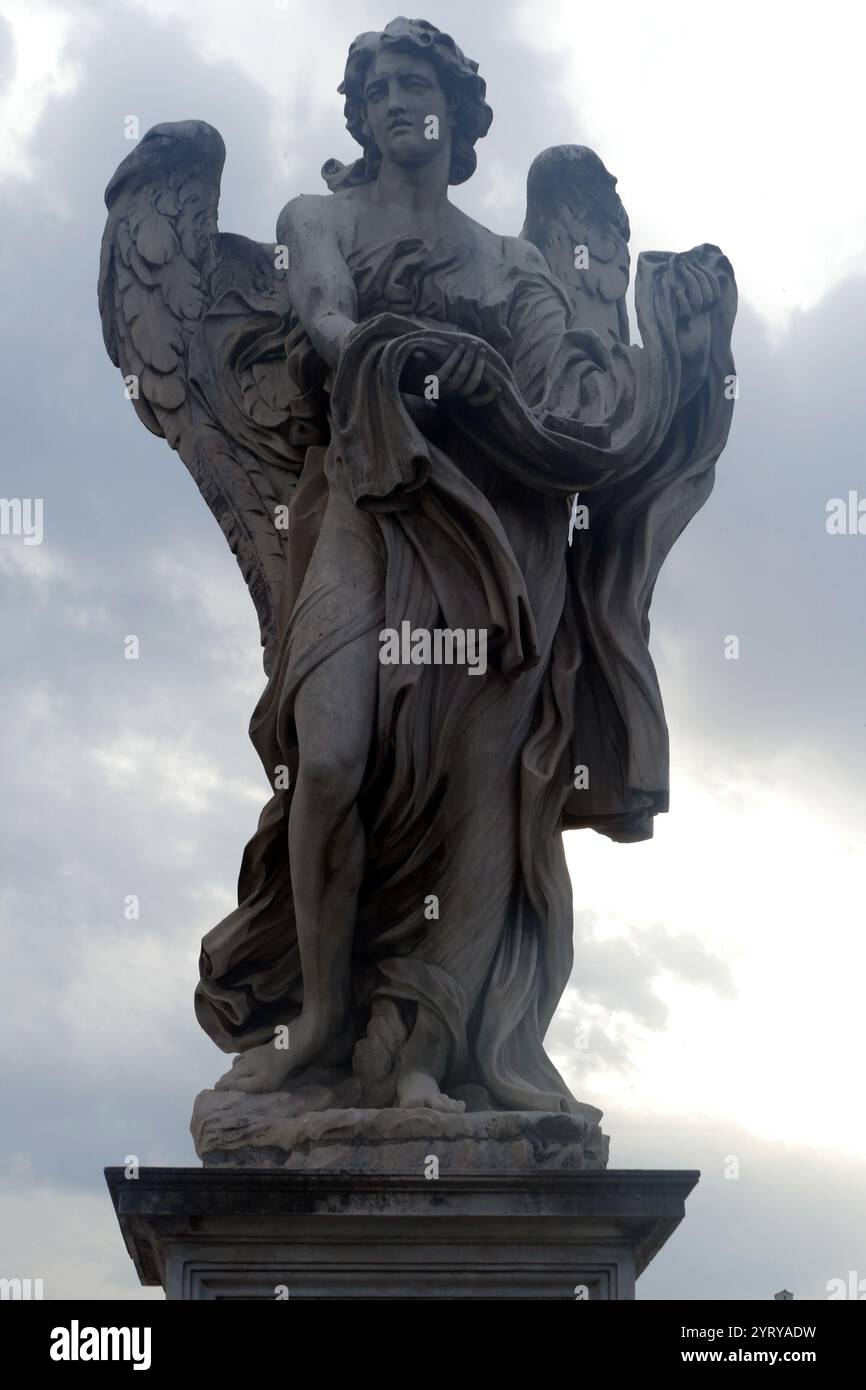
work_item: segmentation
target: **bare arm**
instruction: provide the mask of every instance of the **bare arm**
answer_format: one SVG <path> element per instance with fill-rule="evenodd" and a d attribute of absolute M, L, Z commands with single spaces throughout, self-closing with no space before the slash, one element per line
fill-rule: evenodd
<path fill-rule="evenodd" d="M 335 371 L 337 367 L 344 343 L 357 322 L 357 300 L 353 278 L 339 245 L 330 210 L 325 206 L 331 198 L 308 195 L 296 198 L 286 205 L 278 220 L 277 233 L 279 242 L 288 248 L 288 272 L 289 292 L 292 304 L 314 347 L 322 358 Z"/>

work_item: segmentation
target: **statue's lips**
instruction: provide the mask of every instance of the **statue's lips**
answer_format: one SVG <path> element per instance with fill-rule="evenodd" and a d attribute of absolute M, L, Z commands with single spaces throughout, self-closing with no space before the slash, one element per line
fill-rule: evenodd
<path fill-rule="evenodd" d="M 412 133 L 414 128 L 410 122 L 401 122 L 388 127 L 388 133 L 391 135 L 396 135 L 402 133 Z"/>

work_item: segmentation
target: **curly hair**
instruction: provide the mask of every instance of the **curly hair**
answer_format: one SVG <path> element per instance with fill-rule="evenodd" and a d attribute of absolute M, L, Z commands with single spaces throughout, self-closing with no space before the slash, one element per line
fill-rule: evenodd
<path fill-rule="evenodd" d="M 401 17 L 390 22 L 383 31 L 371 31 L 358 36 L 350 46 L 343 81 L 337 91 L 345 96 L 344 112 L 348 131 L 363 148 L 363 156 L 341 175 L 340 184 L 355 184 L 373 181 L 377 176 L 382 157 L 380 149 L 364 129 L 365 103 L 363 93 L 367 72 L 379 52 L 409 52 L 432 63 L 444 92 L 454 106 L 455 118 L 449 176 L 450 184 L 464 183 L 474 173 L 477 162 L 474 146 L 477 140 L 485 136 L 492 121 L 492 109 L 485 103 L 486 83 L 478 74 L 478 64 L 464 55 L 451 36 L 424 20 L 412 20 Z"/>

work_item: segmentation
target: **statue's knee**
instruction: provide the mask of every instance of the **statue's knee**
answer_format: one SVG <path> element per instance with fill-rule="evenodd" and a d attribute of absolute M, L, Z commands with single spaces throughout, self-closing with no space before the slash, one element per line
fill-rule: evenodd
<path fill-rule="evenodd" d="M 336 812 L 343 810 L 356 798 L 358 789 L 357 780 L 353 775 L 349 764 L 331 753 L 323 751 L 300 757 L 298 784 L 312 804 L 313 808 Z"/>

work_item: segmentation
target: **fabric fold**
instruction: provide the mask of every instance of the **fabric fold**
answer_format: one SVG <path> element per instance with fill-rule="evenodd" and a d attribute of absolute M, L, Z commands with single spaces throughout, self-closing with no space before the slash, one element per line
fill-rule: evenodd
<path fill-rule="evenodd" d="M 483 679 L 456 665 L 378 664 L 368 763 L 358 803 L 367 846 L 352 949 L 353 1016 L 361 1037 L 376 999 L 394 1000 L 408 1024 L 425 1009 L 448 1042 L 447 1085 L 483 1085 L 495 1108 L 560 1110 L 578 1106 L 544 1049 L 544 1037 L 573 966 L 572 903 L 562 829 L 588 827 L 619 841 L 647 838 L 668 797 L 668 732 L 649 646 L 648 609 L 661 564 L 677 536 L 707 497 L 731 417 L 719 382 L 734 371 L 729 349 L 736 293 L 730 268 L 713 248 L 701 249 L 721 278 L 722 299 L 705 318 L 708 371 L 696 390 L 679 345 L 675 257 L 641 257 L 635 298 L 643 348 L 607 344 L 570 321 L 567 300 L 551 276 L 515 268 L 444 241 L 431 248 L 412 238 L 400 238 L 351 261 L 359 291 L 359 322 L 345 346 L 329 397 L 330 443 L 308 448 L 293 505 L 289 565 L 274 663 L 250 730 L 271 786 L 278 763 L 289 770 L 289 787 L 274 791 L 244 856 L 237 909 L 204 938 L 196 1009 L 203 1028 L 226 1051 L 254 1046 L 301 1009 L 303 991 L 287 844 L 299 758 L 292 706 L 311 672 L 351 641 L 409 623 L 416 628 L 484 629 L 489 663 Z M 475 409 L 455 400 L 440 401 L 434 428 L 424 429 L 401 391 L 407 362 L 421 348 L 433 372 L 469 334 L 487 341 L 488 373 L 501 389 L 494 403 Z M 568 544 L 569 501 L 576 492 L 589 508 L 589 524 Z M 291 353 L 304 364 L 302 414 L 318 381 L 294 329 Z M 578 765 L 588 768 L 588 786 L 574 779 Z"/>

